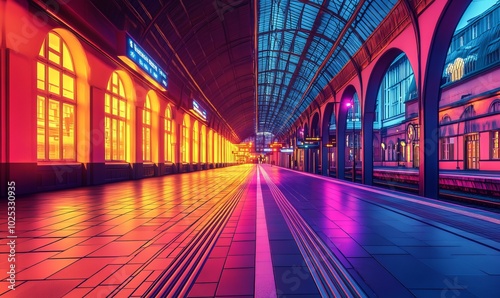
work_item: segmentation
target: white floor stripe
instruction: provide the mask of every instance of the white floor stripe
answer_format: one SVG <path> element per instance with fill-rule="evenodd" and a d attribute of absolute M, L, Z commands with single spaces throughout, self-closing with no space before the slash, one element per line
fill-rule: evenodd
<path fill-rule="evenodd" d="M 255 297 L 264 297 L 266 298 L 277 297 L 276 292 L 276 287 L 273 270 L 268 232 L 263 200 L 260 176 L 260 166 L 257 167 L 257 198 L 256 205 L 257 209 L 256 218 L 256 253 L 255 276 Z"/>

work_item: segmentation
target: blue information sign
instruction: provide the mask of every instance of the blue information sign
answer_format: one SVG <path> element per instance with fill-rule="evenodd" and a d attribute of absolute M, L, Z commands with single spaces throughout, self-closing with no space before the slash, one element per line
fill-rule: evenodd
<path fill-rule="evenodd" d="M 126 38 L 126 56 L 131 60 L 150 76 L 158 83 L 165 88 L 167 87 L 167 76 L 164 70 L 159 67 L 158 63 L 155 62 L 131 37 L 127 35 Z"/>
<path fill-rule="evenodd" d="M 206 121 L 207 119 L 207 114 L 206 110 L 204 110 L 194 99 L 193 102 L 193 109 L 195 113 L 199 115 L 202 119 Z"/>

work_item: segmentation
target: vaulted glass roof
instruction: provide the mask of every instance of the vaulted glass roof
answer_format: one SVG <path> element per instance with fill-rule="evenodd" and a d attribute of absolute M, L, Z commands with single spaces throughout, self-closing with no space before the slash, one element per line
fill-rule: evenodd
<path fill-rule="evenodd" d="M 196 1 L 178 0 L 106 0 L 83 1 L 95 7 L 118 28 L 124 28 L 167 73 L 169 81 L 169 97 L 183 110 L 189 109 L 188 102 L 194 98 L 207 110 L 209 127 L 225 132 L 232 141 L 237 142 L 264 132 L 279 138 L 288 130 L 315 99 L 320 99 L 341 86 L 327 86 L 334 78 L 341 79 L 351 74 L 347 70 L 369 61 L 380 50 L 377 45 L 383 47 L 397 30 L 393 26 L 400 20 L 390 20 L 384 27 L 381 23 L 394 8 L 393 18 L 405 18 L 407 9 L 423 9 L 428 1 L 410 0 L 227 0 Z M 370 37 L 377 27 L 377 34 Z"/>
<path fill-rule="evenodd" d="M 341 70 L 362 46 L 364 42 L 395 5 L 396 0 L 369 0 L 365 1 L 327 0 L 258 0 L 258 32 L 257 57 L 258 61 L 257 120 L 257 132 L 270 132 L 276 135 L 281 133 L 291 125 L 309 105 L 334 76 Z"/>

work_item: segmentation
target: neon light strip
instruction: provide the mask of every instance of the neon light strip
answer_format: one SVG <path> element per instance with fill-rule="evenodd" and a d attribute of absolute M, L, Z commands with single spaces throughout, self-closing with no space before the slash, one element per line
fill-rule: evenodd
<path fill-rule="evenodd" d="M 276 287 L 273 270 L 267 225 L 264 208 L 260 176 L 260 166 L 257 169 L 257 194 L 256 235 L 256 253 L 255 276 L 255 289 L 254 293 L 255 297 L 263 297 L 267 298 L 272 297 L 277 297 L 276 292 Z"/>

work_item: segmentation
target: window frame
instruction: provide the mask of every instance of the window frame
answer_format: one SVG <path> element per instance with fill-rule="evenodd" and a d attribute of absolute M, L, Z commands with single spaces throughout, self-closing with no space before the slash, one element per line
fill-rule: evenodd
<path fill-rule="evenodd" d="M 143 158 L 143 162 L 151 162 L 152 160 L 152 114 L 151 99 L 149 93 L 147 93 L 145 102 L 143 110 L 142 129 L 142 138 Z"/>
<path fill-rule="evenodd" d="M 68 45 L 61 35 L 54 31 L 49 31 L 41 45 L 36 61 L 37 69 L 36 99 L 37 105 L 37 162 L 50 162 L 54 161 L 71 162 L 77 161 L 77 134 L 77 76 L 75 70 L 75 66 L 74 59 Z M 58 105 L 57 112 L 57 117 L 55 129 L 51 129 L 51 123 L 50 106 L 55 103 Z M 51 70 L 58 73 L 58 93 L 51 91 L 51 80 L 50 76 Z M 72 99 L 65 95 L 65 79 L 72 80 Z M 53 141 L 57 142 L 57 155 L 54 159 L 50 156 L 55 152 L 51 151 L 51 137 L 55 137 Z M 69 131 L 73 136 L 66 144 L 65 139 L 64 126 L 70 126 Z M 56 37 L 58 41 L 58 50 L 51 46 L 51 38 Z M 65 117 L 65 107 L 70 107 L 72 110 L 71 116 Z M 70 146 L 71 153 L 66 156 L 66 146 Z M 40 138 L 41 131 L 43 131 L 43 143 Z M 57 130 L 56 136 L 49 132 Z M 58 58 L 59 64 L 51 58 Z M 68 123 L 66 123 L 66 119 L 69 119 Z M 39 150 L 42 145 L 43 150 Z M 40 88 L 43 83 L 43 89 Z M 71 66 L 70 70 L 67 66 Z"/>
<path fill-rule="evenodd" d="M 129 115 L 129 104 L 125 92 L 125 88 L 123 80 L 116 70 L 111 74 L 105 94 L 105 105 L 104 109 L 105 119 L 105 162 L 126 162 L 127 156 L 127 145 L 129 140 L 127 137 L 127 130 Z M 115 136 L 113 132 L 115 125 L 118 125 Z M 121 106 L 124 105 L 123 112 L 124 115 L 119 115 L 122 111 Z M 108 97 L 109 99 L 109 112 L 107 111 L 108 107 Z M 107 145 L 109 137 L 109 153 Z M 123 129 L 123 135 L 121 135 L 121 129 Z M 115 104 L 119 105 L 115 109 Z M 116 85 L 114 80 L 116 77 Z M 116 114 L 114 114 L 114 110 L 116 110 Z M 108 126 L 108 121 L 109 123 L 109 129 Z"/>

